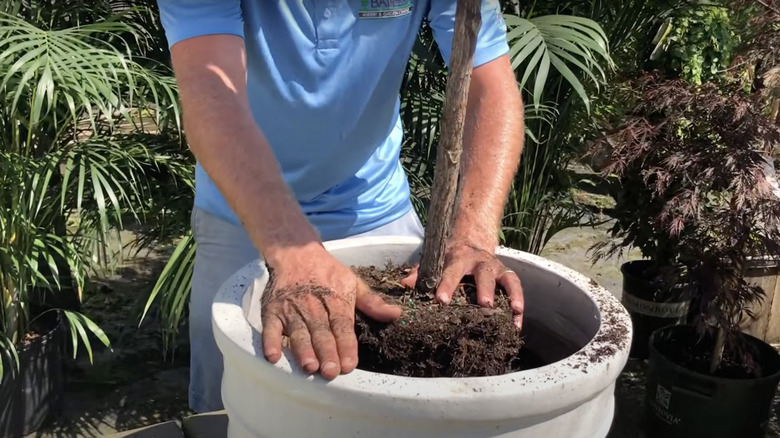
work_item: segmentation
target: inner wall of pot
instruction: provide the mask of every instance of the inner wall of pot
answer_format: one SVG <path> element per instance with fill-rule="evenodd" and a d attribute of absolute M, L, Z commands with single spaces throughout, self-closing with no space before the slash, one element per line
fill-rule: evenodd
<path fill-rule="evenodd" d="M 523 286 L 525 301 L 524 328 L 525 340 L 524 350 L 528 350 L 540 356 L 541 364 L 549 364 L 564 359 L 580 350 L 594 338 L 600 327 L 600 317 L 598 307 L 591 297 L 581 288 L 565 276 L 550 269 L 521 259 L 502 257 L 502 261 L 511 269 L 518 273 Z"/>
<path fill-rule="evenodd" d="M 525 300 L 524 329 L 525 338 L 524 353 L 536 355 L 535 367 L 550 364 L 569 357 L 582 348 L 594 338 L 600 326 L 599 308 L 586 292 L 567 277 L 548 268 L 519 258 L 500 256 L 506 266 L 518 273 L 523 285 Z M 331 253 L 345 265 L 384 266 L 390 261 L 396 264 L 419 262 L 421 248 L 405 243 L 387 244 L 365 247 L 349 247 L 334 249 Z M 261 331 L 260 297 L 265 286 L 265 276 L 258 278 L 243 301 L 244 312 L 250 325 Z"/>

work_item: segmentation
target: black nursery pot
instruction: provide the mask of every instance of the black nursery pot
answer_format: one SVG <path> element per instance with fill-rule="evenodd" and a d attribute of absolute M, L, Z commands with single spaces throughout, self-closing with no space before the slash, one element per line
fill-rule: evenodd
<path fill-rule="evenodd" d="M 629 357 L 639 359 L 647 359 L 649 352 L 648 345 L 652 333 L 658 329 L 671 325 L 681 324 L 686 322 L 691 300 L 683 298 L 682 292 L 676 289 L 662 289 L 656 284 L 645 278 L 642 274 L 652 265 L 652 261 L 644 260 L 625 262 L 621 267 L 623 278 L 622 303 L 631 316 L 633 327 L 633 337 Z"/>
<path fill-rule="evenodd" d="M 63 391 L 63 376 L 62 345 L 64 326 L 56 313 L 52 312 L 45 315 L 45 326 L 49 329 L 43 335 L 33 340 L 18 350 L 20 365 L 18 374 L 12 368 L 14 364 L 6 364 L 3 378 L 0 384 L 0 437 L 17 438 L 34 432 L 41 428 L 47 418 L 59 410 Z"/>
<path fill-rule="evenodd" d="M 677 325 L 663 328 L 652 334 L 645 398 L 649 438 L 693 438 L 697 437 L 718 438 L 759 438 L 765 436 L 770 414 L 771 404 L 780 380 L 780 356 L 774 348 L 753 336 L 745 335 L 747 350 L 760 369 L 759 376 L 753 377 L 735 365 L 727 363 L 716 377 L 708 373 L 708 363 L 714 342 L 711 336 L 700 337 L 693 327 L 688 325 Z"/>

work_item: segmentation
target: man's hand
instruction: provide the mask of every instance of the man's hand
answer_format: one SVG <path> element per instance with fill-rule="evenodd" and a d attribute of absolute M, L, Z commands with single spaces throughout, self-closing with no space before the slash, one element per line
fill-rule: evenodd
<path fill-rule="evenodd" d="M 478 246 L 465 241 L 454 241 L 448 245 L 445 257 L 445 265 L 436 294 L 437 301 L 443 304 L 450 303 L 454 293 L 464 276 L 473 276 L 477 287 L 477 300 L 480 305 L 490 308 L 494 306 L 495 290 L 497 284 L 501 285 L 507 293 L 514 315 L 514 322 L 518 329 L 522 328 L 524 305 L 523 291 L 520 279 L 515 272 L 509 269 L 491 252 Z M 410 273 L 401 283 L 408 287 L 415 287 L 419 266 L 415 266 Z"/>
<path fill-rule="evenodd" d="M 348 373 L 354 370 L 358 362 L 358 344 L 354 329 L 356 308 L 377 321 L 392 322 L 401 316 L 401 308 L 386 303 L 347 267 L 336 260 L 324 248 L 297 254 L 288 261 L 269 268 L 270 280 L 262 299 L 263 346 L 265 358 L 274 364 L 281 358 L 282 338 L 284 334 L 289 337 L 290 345 L 297 362 L 309 375 L 318 371 L 325 379 L 333 379 L 341 373 Z"/>
<path fill-rule="evenodd" d="M 445 256 L 445 266 L 437 292 L 437 299 L 444 304 L 450 301 L 457 286 L 464 276 L 473 275 L 476 281 L 478 303 L 489 307 L 493 305 L 496 284 L 500 284 L 507 293 L 514 313 L 514 324 L 522 328 L 524 305 L 523 292 L 519 277 L 496 258 L 494 252 L 506 200 L 521 156 L 524 138 L 523 106 L 521 97 L 508 54 L 473 69 L 469 92 L 466 118 L 463 136 L 463 153 L 461 167 L 462 185 L 454 222 Z M 415 269 L 403 282 L 413 288 L 418 277 Z"/>

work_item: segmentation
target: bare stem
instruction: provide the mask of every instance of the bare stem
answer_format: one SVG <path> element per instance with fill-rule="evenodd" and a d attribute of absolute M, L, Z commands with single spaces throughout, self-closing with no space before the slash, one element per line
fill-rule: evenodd
<path fill-rule="evenodd" d="M 780 10 L 779 10 L 771 5 L 770 3 L 765 0 L 758 0 L 758 4 L 759 3 L 768 9 L 772 11 L 777 14 L 780 14 Z"/>
<path fill-rule="evenodd" d="M 717 330 L 715 345 L 712 354 L 710 365 L 710 374 L 714 374 L 719 368 L 721 364 L 725 347 L 726 331 L 721 325 Z"/>
<path fill-rule="evenodd" d="M 447 84 L 445 103 L 441 125 L 441 137 L 438 145 L 428 224 L 425 236 L 417 284 L 418 292 L 427 293 L 434 291 L 439 284 L 444 266 L 446 242 L 453 224 L 455 207 L 458 195 L 458 187 L 462 149 L 463 131 L 477 35 L 481 25 L 480 0 L 458 0 L 450 64 L 450 72 Z"/>

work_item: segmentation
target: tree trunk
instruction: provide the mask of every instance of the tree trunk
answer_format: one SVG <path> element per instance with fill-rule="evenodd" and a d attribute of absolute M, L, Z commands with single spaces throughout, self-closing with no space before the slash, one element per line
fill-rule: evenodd
<path fill-rule="evenodd" d="M 721 326 L 717 328 L 717 332 L 714 346 L 710 363 L 710 374 L 714 375 L 715 373 L 720 367 L 723 358 L 724 348 L 725 350 L 726 333 L 725 328 Z"/>
<path fill-rule="evenodd" d="M 424 241 L 417 283 L 417 290 L 423 293 L 433 292 L 439 284 L 444 266 L 445 247 L 454 219 L 454 211 L 458 194 L 458 187 L 462 149 L 462 142 L 468 95 L 477 36 L 481 23 L 481 0 L 458 0 L 452 49 L 450 59 L 450 71 L 446 91 L 445 103 L 441 125 L 441 135 L 437 150 L 437 154 L 433 185 L 431 191 L 431 201 L 428 215 L 429 219 Z"/>

